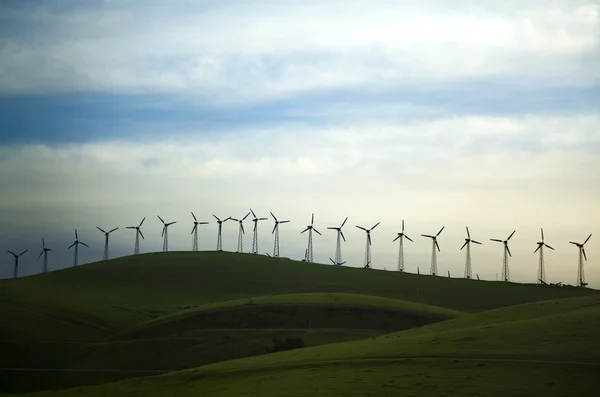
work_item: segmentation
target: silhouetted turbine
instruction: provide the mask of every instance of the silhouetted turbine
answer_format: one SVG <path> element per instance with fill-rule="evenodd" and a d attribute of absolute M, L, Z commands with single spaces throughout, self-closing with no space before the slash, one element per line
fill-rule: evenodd
<path fill-rule="evenodd" d="M 252 249 L 251 252 L 253 254 L 258 254 L 258 244 L 257 227 L 258 221 L 265 220 L 269 219 L 267 218 L 258 218 L 255 214 L 251 208 L 250 211 L 252 213 L 253 217 L 252 221 L 254 222 L 253 235 Z"/>
<path fill-rule="evenodd" d="M 169 223 L 165 223 L 163 219 L 159 216 L 157 214 L 158 219 L 163 223 L 162 234 L 161 232 L 161 237 L 163 237 L 163 252 L 168 252 L 168 227 L 176 223 L 176 221 L 171 222 Z"/>
<path fill-rule="evenodd" d="M 508 242 L 512 236 L 513 236 L 516 231 L 515 229 L 510 235 L 507 239 L 503 241 L 499 239 L 489 239 L 492 241 L 503 243 L 504 245 L 503 261 L 502 278 L 505 282 L 510 280 L 509 268 L 508 257 L 512 256 L 508 247 Z"/>
<path fill-rule="evenodd" d="M 587 257 L 585 251 L 584 246 L 588 241 L 592 235 L 591 233 L 586 240 L 582 243 L 577 243 L 570 240 L 570 243 L 576 245 L 579 251 L 578 263 L 577 286 L 580 287 L 584 287 L 588 285 L 585 281 L 584 266 L 584 258 L 587 262 Z"/>
<path fill-rule="evenodd" d="M 43 247 L 41 252 L 39 256 L 38 255 L 38 260 L 43 255 L 44 255 L 43 264 L 43 273 L 46 273 L 48 270 L 48 263 L 47 252 L 52 251 L 50 248 L 46 248 L 44 239 L 42 239 Z"/>
<path fill-rule="evenodd" d="M 104 230 L 97 226 L 97 229 L 101 231 L 101 232 L 105 234 L 104 254 L 103 260 L 108 260 L 109 258 L 109 234 L 117 230 L 119 228 L 118 227 L 111 230 L 107 232 Z"/>
<path fill-rule="evenodd" d="M 374 228 L 380 224 L 380 222 L 377 222 L 373 227 L 369 229 L 356 225 L 356 227 L 366 232 L 366 244 L 364 262 L 364 268 L 370 268 L 371 266 L 371 252 L 370 248 L 371 244 L 371 238 L 370 233 Z"/>
<path fill-rule="evenodd" d="M 138 226 L 134 226 L 126 227 L 128 229 L 134 229 L 136 230 L 136 234 L 134 246 L 134 255 L 139 254 L 139 247 L 140 245 L 139 238 L 141 235 L 142 239 L 145 239 L 142 232 L 141 231 L 141 227 L 145 220 L 145 216 Z"/>
<path fill-rule="evenodd" d="M 78 240 L 78 234 L 76 228 L 75 230 L 75 234 L 76 238 L 74 242 L 71 246 L 68 247 L 68 249 L 70 249 L 74 246 L 75 247 L 74 254 L 73 267 L 77 266 L 78 264 L 78 248 L 79 244 L 89 248 L 89 246 L 85 243 Z"/>
<path fill-rule="evenodd" d="M 551 250 L 555 249 L 548 245 L 544 241 L 544 237 L 543 228 L 541 228 L 541 241 L 536 243 L 538 246 L 534 252 L 540 251 L 539 256 L 538 279 L 539 284 L 546 284 L 545 272 L 544 255 L 544 247 L 550 248 Z"/>
<path fill-rule="evenodd" d="M 245 231 L 243 227 L 243 221 L 250 215 L 249 211 L 244 217 L 240 219 L 232 218 L 230 219 L 239 223 L 239 229 L 238 242 L 237 253 L 243 253 L 243 234 L 245 234 Z"/>
<path fill-rule="evenodd" d="M 217 216 L 213 214 L 213 216 L 217 219 L 218 227 L 217 247 L 217 251 L 222 251 L 222 224 L 228 220 L 232 218 L 230 217 L 229 217 L 223 220 L 220 220 Z"/>
<path fill-rule="evenodd" d="M 399 240 L 399 249 L 398 266 L 397 270 L 403 272 L 405 267 L 404 262 L 403 241 L 404 238 L 408 239 L 409 241 L 413 242 L 413 240 L 407 236 L 404 232 L 404 220 L 402 220 L 402 230 L 398 235 L 393 241 Z"/>
<path fill-rule="evenodd" d="M 344 240 L 344 242 L 346 242 L 345 238 L 343 234 L 342 229 L 348 218 L 347 216 L 340 227 L 328 227 L 327 229 L 333 230 L 337 230 L 336 249 L 335 260 L 333 260 L 330 256 L 329 258 L 331 262 L 335 265 L 340 266 L 346 263 L 344 260 L 342 263 L 341 242 L 340 238 Z"/>
<path fill-rule="evenodd" d="M 441 251 L 437 242 L 437 238 L 441 233 L 444 230 L 445 226 L 443 226 L 440 230 L 435 236 L 431 235 L 426 235 L 422 234 L 423 237 L 431 238 L 432 240 L 432 248 L 431 261 L 430 274 L 433 275 L 437 275 L 437 254 L 436 250 Z"/>
<path fill-rule="evenodd" d="M 465 268 L 465 272 L 464 274 L 465 278 L 470 279 L 472 278 L 472 274 L 471 257 L 470 244 L 471 242 L 477 244 L 481 245 L 482 243 L 471 239 L 470 237 L 470 233 L 468 227 L 466 227 L 467 237 L 464 244 L 463 245 L 460 250 L 462 250 L 465 246 L 467 247 L 466 254 Z"/>
<path fill-rule="evenodd" d="M 193 212 L 190 213 L 192 214 L 194 221 L 194 225 L 191 234 L 193 234 L 193 246 L 192 251 L 198 251 L 198 230 L 197 225 L 209 224 L 209 222 L 198 222 Z"/>
<path fill-rule="evenodd" d="M 27 252 L 29 250 L 26 250 L 20 253 L 21 254 L 16 254 L 13 252 L 9 250 L 6 251 L 11 254 L 12 254 L 15 260 L 13 274 L 13 278 L 17 278 L 18 277 L 18 273 L 19 257 Z"/>
<path fill-rule="evenodd" d="M 317 234 L 321 235 L 321 233 L 313 226 L 314 224 L 314 214 L 313 212 L 311 219 L 311 224 L 306 227 L 301 233 L 301 234 L 307 231 L 309 232 L 308 235 L 308 246 L 305 252 L 305 261 L 308 262 L 313 262 L 313 248 L 312 233 L 314 230 Z"/>
<path fill-rule="evenodd" d="M 275 234 L 274 245 L 274 252 L 273 256 L 275 257 L 279 257 L 279 224 L 281 224 L 291 222 L 288 220 L 282 221 L 278 221 L 274 214 L 271 211 L 270 213 L 275 221 L 274 230 L 273 228 L 272 234 Z"/>

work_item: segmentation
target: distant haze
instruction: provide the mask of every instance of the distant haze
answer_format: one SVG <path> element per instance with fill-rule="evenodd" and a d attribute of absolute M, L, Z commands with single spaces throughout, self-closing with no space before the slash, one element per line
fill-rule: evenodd
<path fill-rule="evenodd" d="M 29 250 L 21 259 L 20 275 L 30 275 L 42 270 L 41 239 L 47 240 L 50 270 L 72 266 L 74 228 L 90 248 L 80 247 L 80 264 L 102 259 L 104 236 L 96 228 L 121 228 L 111 235 L 111 257 L 132 254 L 135 232 L 124 227 L 137 225 L 145 215 L 141 253 L 162 250 L 160 215 L 166 222 L 177 221 L 169 230 L 169 250 L 192 250 L 192 212 L 210 225 L 199 225 L 199 250 L 215 250 L 217 225 L 212 215 L 242 217 L 252 208 L 260 216 L 292 220 L 280 226 L 281 256 L 302 260 L 308 236 L 300 233 L 315 215 L 314 258 L 325 265 L 335 254 L 335 232 L 326 227 L 339 226 L 347 215 L 342 253 L 349 266 L 362 267 L 366 234 L 355 227 L 381 223 L 372 233 L 373 268 L 396 270 L 398 247 L 393 241 L 405 219 L 407 235 L 415 241 L 405 243 L 406 271 L 429 273 L 431 240 L 420 236 L 446 227 L 439 238 L 438 274 L 463 276 L 465 225 L 482 245 L 472 247 L 473 274 L 494 281 L 502 268 L 502 245 L 488 239 L 505 239 L 512 231 L 510 271 L 512 281 L 537 282 L 538 254 L 533 254 L 543 226 L 546 240 L 556 251 L 546 250 L 546 281 L 576 284 L 577 248 L 568 241 L 582 242 L 593 233 L 586 247 L 586 277 L 590 287 L 600 289 L 600 5 L 594 1 L 406 1 L 280 1 L 273 3 L 238 1 L 129 1 L 115 2 L 9 2 L 0 7 L 0 277 L 12 277 L 13 257 L 5 252 Z M 260 253 L 273 252 L 273 220 L 259 222 Z M 238 223 L 228 222 L 223 225 L 223 250 L 236 251 Z M 252 222 L 246 220 L 245 252 L 252 248 Z"/>

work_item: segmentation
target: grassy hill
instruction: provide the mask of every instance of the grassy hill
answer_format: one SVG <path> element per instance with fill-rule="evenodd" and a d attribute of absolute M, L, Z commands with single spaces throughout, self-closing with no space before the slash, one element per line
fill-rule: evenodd
<path fill-rule="evenodd" d="M 153 377 L 132 379 L 105 385 L 36 394 L 40 396 L 102 395 L 156 396 L 168 394 L 182 396 L 208 395 L 215 396 L 297 396 L 366 395 L 389 396 L 408 394 L 415 396 L 440 395 L 453 396 L 471 395 L 504 396 L 508 395 L 549 396 L 567 395 L 594 396 L 597 391 L 594 382 L 600 368 L 600 339 L 597 331 L 600 326 L 600 297 L 589 297 L 528 304 L 460 317 L 452 320 L 369 339 L 327 345 L 224 362 Z"/>
<path fill-rule="evenodd" d="M 559 316 L 573 304 L 576 312 L 583 310 L 578 301 L 597 303 L 598 291 L 580 288 L 563 288 L 512 283 L 457 279 L 314 264 L 255 255 L 218 252 L 173 252 L 131 256 L 14 280 L 0 280 L 0 361 L 3 368 L 17 367 L 86 370 L 90 372 L 55 372 L 37 371 L 21 373 L 0 370 L 0 391 L 19 391 L 90 384 L 155 373 L 149 370 L 175 370 L 219 362 L 234 365 L 232 359 L 258 355 L 267 360 L 281 353 L 269 354 L 275 337 L 300 337 L 309 348 L 292 351 L 296 354 L 318 350 L 325 355 L 341 341 L 386 341 L 383 335 L 401 329 L 403 338 L 417 338 L 406 346 L 407 352 L 421 357 L 424 351 L 412 350 L 421 344 L 443 347 L 447 352 L 444 357 L 454 356 L 453 344 L 438 336 L 427 339 L 428 332 L 448 334 L 457 340 L 464 339 L 457 349 L 472 353 L 470 357 L 499 357 L 503 354 L 476 355 L 487 349 L 484 334 L 491 330 L 477 321 L 488 321 L 496 327 L 494 316 L 530 321 L 554 316 L 557 322 L 582 321 Z M 362 360 L 366 350 L 357 348 L 355 358 L 347 357 L 358 345 L 344 347 L 347 352 L 333 360 Z M 401 345 L 394 338 L 390 345 L 376 343 L 389 353 Z M 556 303 L 551 307 L 541 301 L 585 296 Z M 430 323 L 458 328 L 442 331 Z M 535 311 L 527 309 L 527 302 L 534 302 Z M 535 316 L 548 308 L 548 317 Z M 147 372 L 123 372 L 119 370 L 143 370 Z M 467 327 L 471 318 L 477 325 Z M 506 332 L 516 332 L 506 325 Z M 474 327 L 484 333 L 476 335 Z M 376 355 L 370 359 L 384 359 Z"/>

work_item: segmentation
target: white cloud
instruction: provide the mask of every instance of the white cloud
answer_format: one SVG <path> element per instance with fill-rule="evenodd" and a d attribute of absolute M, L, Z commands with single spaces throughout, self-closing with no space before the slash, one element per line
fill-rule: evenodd
<path fill-rule="evenodd" d="M 364 246 L 363 235 L 353 226 L 383 222 L 373 233 L 373 260 L 376 268 L 395 268 L 397 246 L 391 242 L 403 218 L 415 243 L 407 246 L 407 265 L 410 271 L 428 271 L 430 243 L 418 235 L 437 232 L 441 226 L 447 225 L 440 239 L 440 273 L 462 274 L 463 254 L 461 250 L 465 224 L 486 245 L 473 249 L 475 271 L 485 278 L 494 278 L 501 265 L 501 249 L 486 242 L 488 238 L 505 237 L 517 228 L 511 249 L 514 255 L 512 276 L 522 281 L 535 281 L 537 259 L 532 253 L 541 226 L 545 228 L 548 242 L 557 249 L 548 256 L 548 278 L 574 283 L 576 254 L 566 241 L 584 239 L 600 221 L 597 204 L 600 193 L 600 160 L 584 146 L 598 143 L 598 116 L 515 118 L 479 117 L 452 117 L 395 125 L 383 122 L 323 129 L 277 127 L 244 133 L 188 136 L 162 141 L 139 142 L 121 141 L 55 146 L 32 145 L 0 149 L 1 175 L 0 214 L 4 227 L 36 245 L 43 235 L 61 240 L 71 239 L 75 226 L 99 250 L 87 252 L 87 261 L 99 258 L 102 235 L 93 228 L 135 225 L 145 216 L 143 251 L 160 249 L 160 225 L 156 215 L 179 222 L 169 231 L 172 249 L 190 249 L 191 211 L 204 220 L 211 220 L 213 212 L 222 217 L 244 215 L 251 206 L 261 217 L 270 211 L 293 222 L 281 229 L 282 255 L 301 258 L 306 237 L 299 234 L 314 211 L 318 228 L 325 236 L 315 237 L 315 258 L 323 263 L 334 254 L 335 234 L 324 229 L 349 217 L 343 256 L 353 265 L 361 265 Z M 588 277 L 591 285 L 600 286 L 600 274 L 591 265 L 600 254 L 600 240 L 592 238 L 587 246 L 589 261 Z M 129 253 L 134 237 L 121 230 L 115 237 L 116 252 Z M 213 249 L 216 226 L 212 223 L 201 231 L 201 248 Z M 225 250 L 235 250 L 237 228 L 228 224 L 224 229 Z M 261 225 L 261 251 L 272 249 L 271 223 Z M 529 137 L 538 145 L 538 150 L 517 149 L 507 144 Z M 68 265 L 70 252 L 58 250 L 54 254 Z M 247 235 L 245 243 L 249 250 L 252 236 Z M 2 238 L 17 241 L 12 234 Z M 568 134 L 569 140 L 556 138 Z"/>
<path fill-rule="evenodd" d="M 103 7 L 56 14 L 43 9 L 12 14 L 14 19 L 33 23 L 31 34 L 2 39 L 0 50 L 0 90 L 7 92 L 91 90 L 133 91 L 160 90 L 203 94 L 225 101 L 273 98 L 311 90 L 350 86 L 389 87 L 393 85 L 422 86 L 455 79 L 504 75 L 556 84 L 583 84 L 599 77 L 598 39 L 600 35 L 599 5 L 594 2 L 526 2 L 518 8 L 505 2 L 487 2 L 485 7 L 466 2 L 454 4 L 455 9 L 439 2 L 303 2 L 283 1 L 272 4 L 242 2 L 207 8 L 178 4 L 167 6 L 154 3 L 134 6 L 108 2 Z"/>

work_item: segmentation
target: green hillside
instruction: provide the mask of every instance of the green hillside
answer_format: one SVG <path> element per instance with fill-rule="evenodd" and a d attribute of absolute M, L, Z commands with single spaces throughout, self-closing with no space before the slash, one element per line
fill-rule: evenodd
<path fill-rule="evenodd" d="M 99 386 L 43 393 L 38 396 L 104 395 L 155 396 L 168 394 L 182 396 L 208 395 L 215 396 L 298 396 L 363 395 L 394 396 L 404 392 L 413 396 L 440 395 L 452 396 L 469 395 L 503 396 L 508 395 L 549 396 L 569 395 L 594 396 L 597 391 L 594 382 L 600 370 L 600 297 L 589 297 L 529 304 L 461 317 L 444 322 L 364 340 L 334 344 L 224 362 L 154 377 L 133 379 Z"/>

